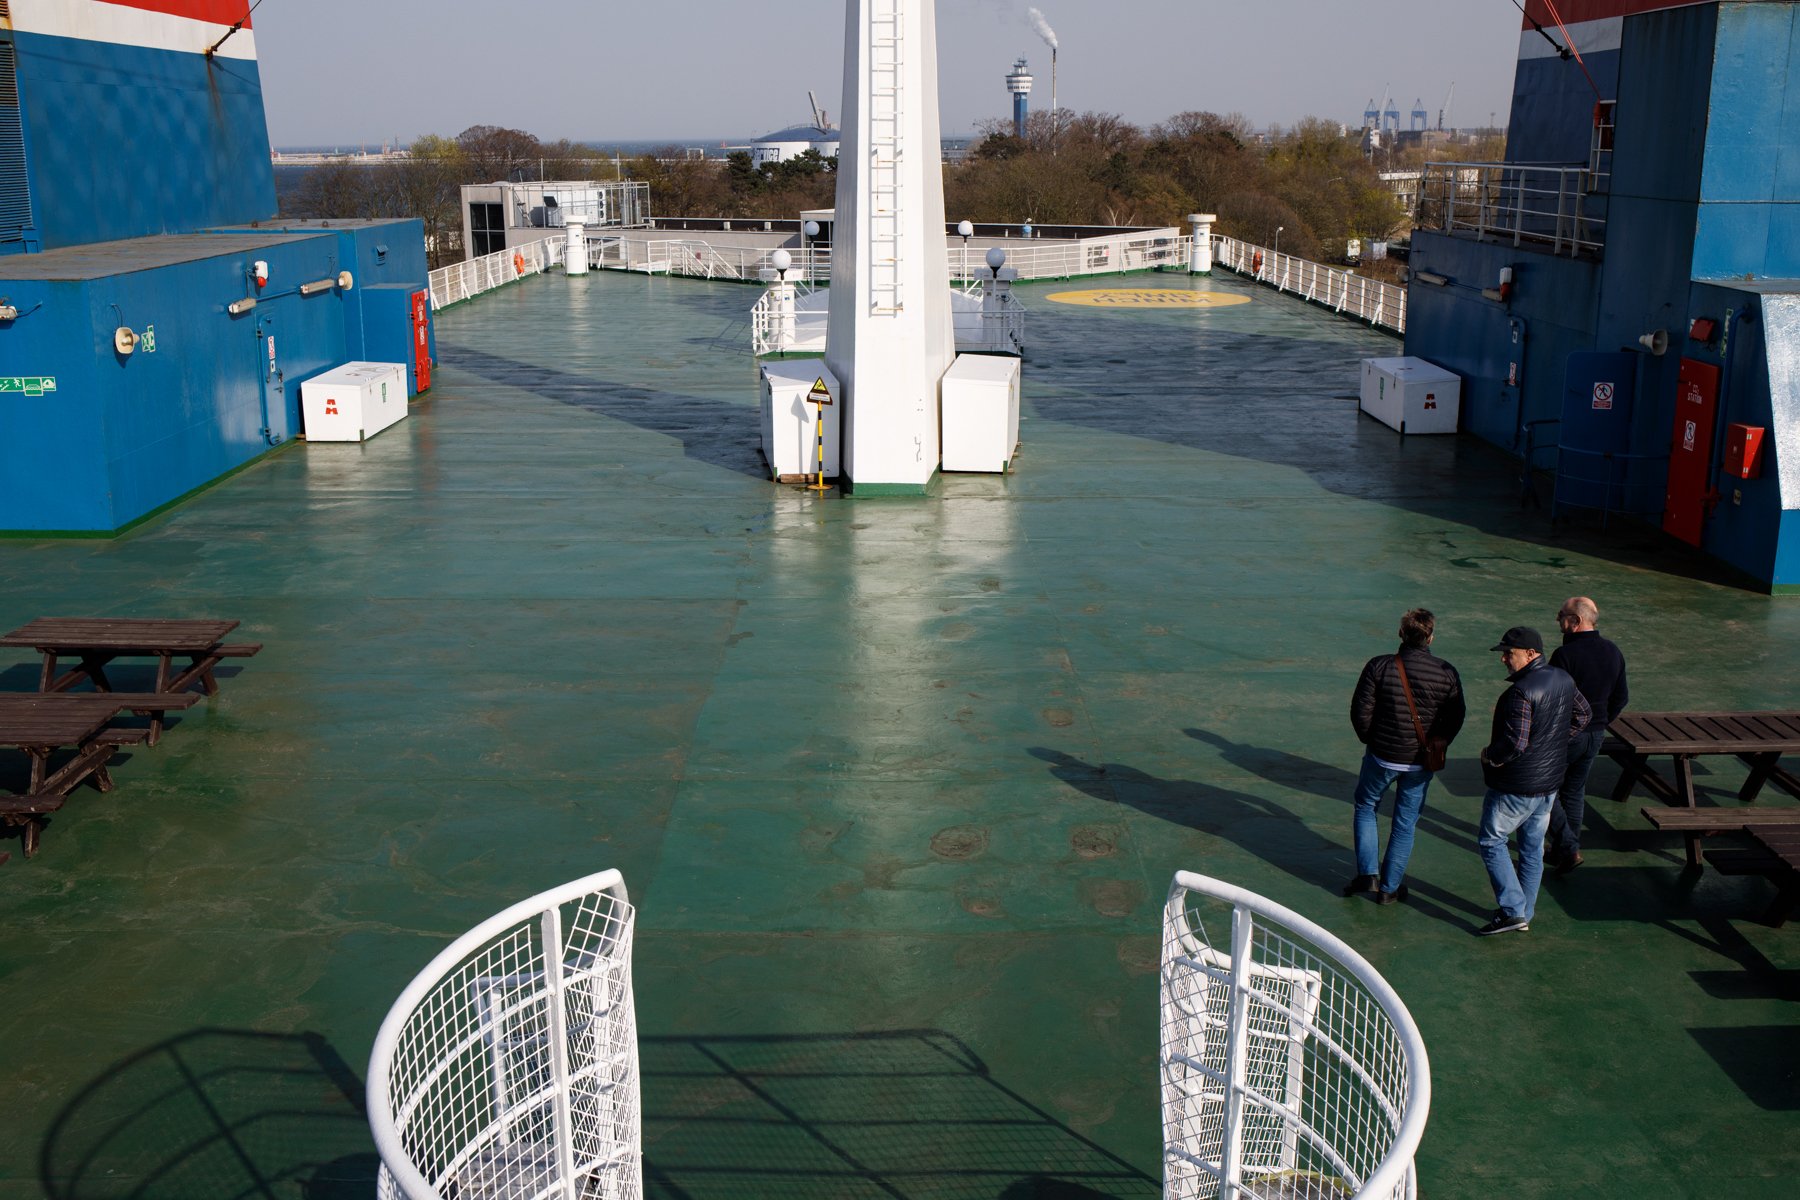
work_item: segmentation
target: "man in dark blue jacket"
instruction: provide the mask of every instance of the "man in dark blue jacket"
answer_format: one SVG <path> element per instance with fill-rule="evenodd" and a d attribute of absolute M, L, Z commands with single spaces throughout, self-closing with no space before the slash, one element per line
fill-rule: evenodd
<path fill-rule="evenodd" d="M 1476 932 L 1482 935 L 1526 931 L 1533 914 L 1543 870 L 1544 839 L 1557 792 L 1567 767 L 1570 740 L 1587 728 L 1592 714 L 1570 675 L 1544 660 L 1542 638 L 1534 628 L 1513 627 L 1496 644 L 1511 685 L 1495 706 L 1490 744 L 1480 754 L 1486 786 L 1478 845 L 1500 908 L 1491 921 Z M 1515 830 L 1519 835 L 1519 865 L 1516 871 L 1506 846 Z"/>
<path fill-rule="evenodd" d="M 1567 766 L 1551 815 L 1546 856 L 1558 876 L 1581 866 L 1580 840 L 1587 780 L 1605 737 L 1607 727 L 1623 713 L 1629 698 L 1625 659 L 1617 646 L 1597 631 L 1598 606 L 1588 597 L 1573 597 L 1564 602 L 1556 617 L 1564 639 L 1550 657 L 1550 665 L 1566 670 L 1589 705 L 1594 717 L 1588 729 L 1571 741 Z"/>

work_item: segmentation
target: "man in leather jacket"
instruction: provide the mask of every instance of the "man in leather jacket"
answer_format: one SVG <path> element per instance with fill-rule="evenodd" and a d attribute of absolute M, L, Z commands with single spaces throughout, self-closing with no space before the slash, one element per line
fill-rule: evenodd
<path fill-rule="evenodd" d="M 1428 651 L 1434 635 L 1434 615 L 1423 608 L 1409 611 L 1401 617 L 1399 651 L 1369 659 L 1352 694 L 1351 717 L 1354 730 L 1366 748 L 1353 797 L 1353 830 L 1357 873 L 1342 890 L 1347 897 L 1372 890 L 1376 903 L 1388 904 L 1405 898 L 1404 877 L 1414 839 L 1414 832 L 1433 773 L 1426 764 L 1426 740 L 1439 739 L 1447 746 L 1461 729 L 1466 713 L 1460 678 L 1453 666 Z M 1377 809 L 1388 786 L 1398 784 L 1387 848 L 1377 877 L 1377 853 L 1380 847 Z"/>
<path fill-rule="evenodd" d="M 1486 785 L 1478 844 L 1500 908 L 1492 920 L 1476 932 L 1485 935 L 1528 930 L 1543 872 L 1544 841 L 1552 808 L 1567 765 L 1570 741 L 1589 725 L 1592 710 L 1569 675 L 1543 658 L 1543 639 L 1534 628 L 1513 627 L 1496 644 L 1511 685 L 1496 704 L 1490 743 L 1480 754 Z M 1515 830 L 1519 836 L 1519 863 L 1516 871 L 1506 847 Z"/>

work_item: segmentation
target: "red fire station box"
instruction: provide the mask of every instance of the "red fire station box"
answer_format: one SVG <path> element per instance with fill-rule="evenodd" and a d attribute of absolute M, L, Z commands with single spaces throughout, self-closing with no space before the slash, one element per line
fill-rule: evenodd
<path fill-rule="evenodd" d="M 1727 426 L 1727 441 L 1725 455 L 1725 473 L 1733 479 L 1754 479 L 1762 477 L 1762 451 L 1765 432 L 1764 427 L 1733 423 Z"/>

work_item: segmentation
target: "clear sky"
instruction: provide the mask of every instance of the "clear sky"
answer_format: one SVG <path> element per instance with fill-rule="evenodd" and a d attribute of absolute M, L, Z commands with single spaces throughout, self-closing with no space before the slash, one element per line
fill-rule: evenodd
<path fill-rule="evenodd" d="M 842 85 L 844 0 L 528 0 L 264 0 L 254 17 L 270 132 L 276 146 L 377 143 L 489 124 L 586 141 L 745 139 L 809 120 L 808 88 L 836 122 Z M 1318 115 L 1356 124 L 1368 102 L 1390 92 L 1405 128 L 1420 98 L 1433 121 L 1453 82 L 1456 88 L 1446 123 L 1471 127 L 1506 120 L 1521 20 L 1512 0 L 1036 0 L 1059 42 L 1058 103 L 1064 108 L 1113 112 L 1144 126 L 1183 110 L 1241 111 L 1260 127 Z M 1033 109 L 1049 107 L 1050 51 L 1028 22 L 1026 3 L 1009 0 L 937 0 L 942 123 L 946 135 L 970 132 L 980 120 L 1011 114 L 1003 77 L 1022 53 L 1034 74 Z"/>

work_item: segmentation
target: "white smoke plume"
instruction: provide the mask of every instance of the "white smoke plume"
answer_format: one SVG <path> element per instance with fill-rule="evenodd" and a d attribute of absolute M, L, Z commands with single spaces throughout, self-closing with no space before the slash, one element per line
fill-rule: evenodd
<path fill-rule="evenodd" d="M 1028 18 L 1035 31 L 1052 50 L 1057 50 L 1059 46 L 1057 36 L 1040 10 L 1034 6 L 1028 9 Z"/>

